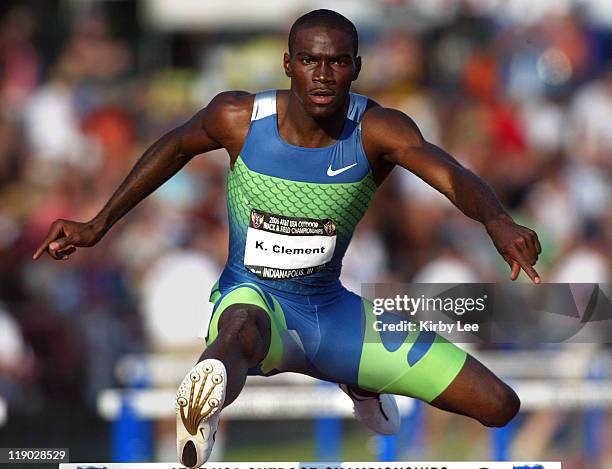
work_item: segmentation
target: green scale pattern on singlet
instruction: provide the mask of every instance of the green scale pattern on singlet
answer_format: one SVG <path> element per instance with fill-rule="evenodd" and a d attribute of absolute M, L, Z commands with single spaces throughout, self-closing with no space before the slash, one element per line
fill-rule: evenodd
<path fill-rule="evenodd" d="M 233 169 L 228 172 L 228 210 L 231 234 L 228 263 L 236 267 L 243 266 L 244 248 L 251 210 L 255 209 L 287 216 L 323 219 L 330 218 L 335 221 L 337 232 L 336 251 L 334 257 L 343 255 L 349 243 L 355 228 L 369 207 L 377 188 L 370 172 L 362 180 L 352 183 L 329 184 L 293 181 L 266 175 L 250 170 L 239 156 Z"/>

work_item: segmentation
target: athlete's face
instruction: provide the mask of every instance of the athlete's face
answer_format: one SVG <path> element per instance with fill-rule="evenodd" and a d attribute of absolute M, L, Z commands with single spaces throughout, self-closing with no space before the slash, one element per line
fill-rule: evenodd
<path fill-rule="evenodd" d="M 285 53 L 284 60 L 284 67 L 286 75 L 291 78 L 291 89 L 294 95 L 299 99 L 307 113 L 314 117 L 326 117 L 332 115 L 343 107 L 346 101 L 352 81 L 356 79 L 361 67 L 361 57 L 355 57 L 351 35 L 345 32 L 326 27 L 317 27 L 299 29 L 294 41 L 292 55 Z"/>

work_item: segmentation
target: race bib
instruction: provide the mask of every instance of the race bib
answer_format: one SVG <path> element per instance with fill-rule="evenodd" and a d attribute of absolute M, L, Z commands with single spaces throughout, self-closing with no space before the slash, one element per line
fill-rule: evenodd
<path fill-rule="evenodd" d="M 315 219 L 283 216 L 252 209 L 247 233 L 244 262 L 245 267 L 262 279 L 286 279 L 306 276 L 323 269 L 332 258 L 336 243 L 336 228 L 334 222 L 330 219 Z"/>

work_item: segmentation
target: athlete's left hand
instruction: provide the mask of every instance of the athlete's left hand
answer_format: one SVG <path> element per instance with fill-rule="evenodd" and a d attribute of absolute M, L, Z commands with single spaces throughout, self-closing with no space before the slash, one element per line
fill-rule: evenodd
<path fill-rule="evenodd" d="M 517 279 L 521 269 L 523 269 L 533 282 L 537 284 L 541 282 L 540 276 L 533 267 L 536 263 L 541 250 L 541 246 L 537 235 L 533 230 L 517 224 L 508 216 L 503 216 L 494 219 L 485 225 L 488 233 L 500 255 L 504 258 L 511 268 L 511 281 Z"/>

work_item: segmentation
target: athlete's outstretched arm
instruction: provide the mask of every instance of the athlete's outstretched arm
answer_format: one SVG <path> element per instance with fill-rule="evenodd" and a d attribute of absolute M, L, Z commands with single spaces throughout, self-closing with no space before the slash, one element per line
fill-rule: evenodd
<path fill-rule="evenodd" d="M 516 281 L 521 267 L 535 284 L 540 282 L 539 274 L 533 268 L 542 250 L 536 233 L 528 228 L 516 224 L 505 210 L 487 183 L 463 166 L 442 149 L 426 141 L 416 125 L 410 118 L 400 111 L 379 107 L 371 110 L 366 114 L 362 127 L 367 152 L 383 159 L 383 164 L 399 165 L 409 170 L 443 194 L 466 215 L 484 224 L 497 250 L 511 267 L 511 278 Z"/>
<path fill-rule="evenodd" d="M 216 96 L 207 107 L 201 110 L 187 122 L 164 135 L 145 151 L 99 213 L 91 220 L 84 223 L 60 219 L 53 222 L 45 239 L 33 255 L 33 259 L 38 259 L 46 250 L 53 259 L 66 259 L 79 247 L 94 246 L 116 222 L 135 206 L 169 179 L 188 163 L 195 155 L 224 147 L 234 136 L 230 133 L 237 127 L 235 119 L 244 119 L 246 108 L 240 101 L 248 93 L 236 92 L 228 92 Z"/>

